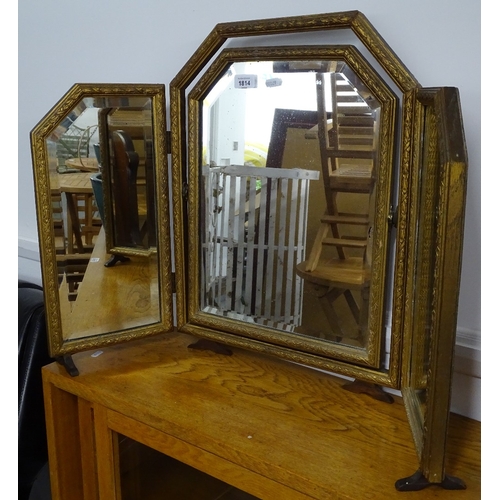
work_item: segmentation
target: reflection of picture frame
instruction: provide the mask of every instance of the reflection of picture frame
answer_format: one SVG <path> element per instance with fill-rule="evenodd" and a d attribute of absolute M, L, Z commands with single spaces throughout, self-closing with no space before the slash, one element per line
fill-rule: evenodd
<path fill-rule="evenodd" d="M 289 128 L 310 129 L 318 124 L 318 112 L 315 110 L 306 110 L 284 109 L 277 108 L 275 111 L 270 140 L 266 165 L 268 167 L 281 168 L 286 141 L 288 127 Z"/>

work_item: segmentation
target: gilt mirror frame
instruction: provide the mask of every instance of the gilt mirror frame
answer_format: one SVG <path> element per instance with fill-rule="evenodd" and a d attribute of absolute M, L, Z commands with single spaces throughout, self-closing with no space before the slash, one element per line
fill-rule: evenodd
<path fill-rule="evenodd" d="M 200 283 L 194 279 L 190 282 L 188 301 L 190 326 L 209 327 L 212 331 L 235 333 L 243 337 L 293 349 L 305 353 L 378 368 L 381 362 L 382 333 L 384 329 L 385 313 L 383 308 L 386 286 L 387 248 L 389 237 L 387 216 L 390 211 L 395 142 L 395 131 L 397 99 L 379 75 L 370 67 L 356 48 L 352 46 L 313 46 L 293 47 L 286 46 L 230 49 L 223 49 L 206 73 L 202 76 L 188 96 L 188 116 L 192 125 L 189 129 L 188 142 L 188 178 L 197 179 L 201 155 L 200 140 L 202 101 L 212 86 L 231 64 L 240 62 L 287 61 L 344 62 L 363 81 L 374 100 L 380 104 L 379 144 L 377 164 L 377 189 L 374 228 L 371 279 L 369 329 L 374 335 L 369 335 L 365 349 L 354 348 L 301 335 L 295 335 L 258 324 L 250 324 L 199 311 L 199 306 L 196 300 L 200 295 Z M 189 276 L 198 276 L 201 263 L 199 248 L 189 252 L 188 258 Z M 201 222 L 198 210 L 192 209 L 188 219 L 188 231 L 190 235 L 197 235 Z M 189 192 L 189 207 L 200 207 L 202 203 L 198 190 L 192 188 Z"/>
<path fill-rule="evenodd" d="M 130 236 L 126 241 L 120 241 L 116 213 L 117 200 L 114 199 L 114 182 L 110 173 L 113 167 L 115 149 L 113 145 L 117 138 L 115 134 L 120 134 L 121 141 L 125 141 L 124 148 L 128 146 L 130 150 L 122 152 L 129 161 L 132 156 L 138 164 L 139 156 L 134 147 L 134 139 L 142 135 L 145 151 L 141 152 L 145 157 L 145 170 L 144 181 L 141 186 L 137 186 L 134 195 L 145 198 L 144 209 L 148 222 L 147 233 L 154 232 L 156 223 L 155 216 L 156 209 L 155 202 L 154 161 L 152 147 L 154 141 L 152 137 L 153 123 L 150 119 L 151 126 L 137 125 L 137 118 L 132 115 L 132 119 L 123 118 L 110 130 L 110 123 L 113 113 L 118 108 L 108 107 L 100 109 L 98 119 L 100 142 L 100 157 L 103 194 L 103 203 L 104 221 L 109 221 L 104 227 L 106 235 L 106 251 L 113 256 L 110 265 L 121 257 L 134 256 L 147 256 L 157 252 L 156 237 L 148 235 L 147 239 L 149 244 L 147 246 L 135 243 Z M 144 109 L 131 108 L 126 110 L 139 114 L 150 115 L 152 110 L 150 101 Z M 128 131 L 124 137 L 119 125 L 125 125 L 127 129 L 134 131 L 132 135 Z M 121 202 L 125 203 L 132 193 L 128 192 Z M 130 212 L 126 206 L 124 211 L 128 216 Z"/>
<path fill-rule="evenodd" d="M 453 355 L 455 343 L 462 257 L 462 245 L 465 216 L 465 200 L 467 180 L 467 152 L 458 89 L 451 87 L 417 89 L 414 93 L 415 104 L 414 141 L 421 146 L 414 148 L 414 164 L 421 166 L 413 175 L 420 178 L 412 182 L 414 209 L 411 215 L 415 238 L 410 257 L 415 266 L 408 273 L 405 332 L 404 330 L 402 393 L 423 475 L 432 483 L 448 482 L 455 490 L 465 487 L 459 479 L 445 477 L 445 456 L 453 371 Z"/>
<path fill-rule="evenodd" d="M 164 84 L 81 84 L 77 83 L 63 96 L 34 128 L 31 133 L 31 144 L 33 163 L 42 276 L 45 298 L 49 352 L 52 357 L 59 358 L 81 351 L 127 341 L 171 330 L 173 326 L 173 315 L 171 285 L 171 263 L 170 250 L 168 198 L 166 122 L 166 109 L 165 88 Z M 64 339 L 63 332 L 55 244 L 49 163 L 49 155 L 47 151 L 47 141 L 71 112 L 78 106 L 85 107 L 84 99 L 126 99 L 135 97 L 151 99 L 154 147 L 158 249 L 158 321 L 135 327 L 76 338 Z"/>
<path fill-rule="evenodd" d="M 40 249 L 50 356 L 57 357 L 174 330 L 173 292 L 176 300 L 176 325 L 179 331 L 221 343 L 279 357 L 287 360 L 402 391 L 420 462 L 420 472 L 428 483 L 443 483 L 445 449 L 451 389 L 452 363 L 457 314 L 464 217 L 467 161 L 457 88 L 422 89 L 417 81 L 364 16 L 358 11 L 218 24 L 170 84 L 171 133 L 166 130 L 165 85 L 135 84 L 75 84 L 32 130 L 31 140 Z M 397 112 L 399 137 L 385 140 L 384 170 L 393 169 L 397 175 L 397 212 L 389 208 L 386 198 L 377 216 L 380 227 L 385 221 L 395 226 L 391 307 L 392 317 L 388 367 L 366 366 L 367 359 L 360 359 L 341 349 L 322 351 L 284 334 L 259 328 L 252 328 L 199 313 L 199 245 L 200 100 L 224 67 L 236 60 L 302 60 L 306 57 L 331 60 L 339 57 L 357 66 L 359 62 L 354 48 L 334 43 L 325 47 L 280 44 L 267 47 L 234 48 L 223 45 L 239 38 L 319 32 L 331 32 L 344 29 L 353 33 L 400 92 Z M 63 337 L 52 208 L 48 139 L 75 108 L 82 105 L 84 98 L 118 98 L 135 96 L 151 98 L 155 168 L 159 320 L 136 327 L 68 339 Z M 376 93 L 391 114 L 396 106 L 390 93 L 376 86 Z M 411 477 L 399 481 L 401 489 L 421 489 L 422 484 L 418 476 L 414 485 Z M 170 212 L 172 214 L 175 274 L 172 268 L 170 248 Z M 376 346 L 368 346 L 370 362 L 381 356 Z M 396 135 L 393 121 L 383 126 L 384 135 Z M 383 310 L 376 316 L 382 338 L 384 325 Z M 357 69 L 371 78 L 371 70 L 361 63 Z M 383 191 L 390 192 L 389 180 L 383 177 Z M 170 151 L 172 158 L 170 171 L 166 160 Z M 432 265 L 424 257 L 433 257 Z M 383 263 L 377 272 L 384 273 Z M 399 160 L 394 165 L 393 153 Z"/>
<path fill-rule="evenodd" d="M 401 379 L 401 353 L 404 316 L 407 259 L 411 242 L 408 238 L 412 231 L 408 218 L 411 203 L 410 196 L 410 187 L 412 163 L 414 103 L 411 92 L 421 86 L 362 13 L 355 11 L 337 13 L 218 24 L 170 84 L 174 241 L 176 268 L 176 290 L 184 292 L 176 295 L 178 330 L 237 347 L 241 347 L 271 354 L 290 360 L 389 387 L 399 387 Z M 199 237 L 196 229 L 187 222 L 197 218 L 196 195 L 192 193 L 198 187 L 188 182 L 189 174 L 186 166 L 197 160 L 189 156 L 186 144 L 187 136 L 196 137 L 197 117 L 189 114 L 187 93 L 190 86 L 202 74 L 228 41 L 242 37 L 256 37 L 264 35 L 281 35 L 342 29 L 352 31 L 402 93 L 400 113 L 399 164 L 395 166 L 399 176 L 396 245 L 393 286 L 390 360 L 388 370 L 376 369 L 345 361 L 302 351 L 290 340 L 282 345 L 247 336 L 236 328 L 229 332 L 218 329 L 216 321 L 214 328 L 199 325 L 193 320 L 198 304 L 192 302 L 197 299 L 188 292 L 197 270 L 190 257 L 192 242 L 197 242 Z M 189 203 L 184 203 L 187 196 Z"/>

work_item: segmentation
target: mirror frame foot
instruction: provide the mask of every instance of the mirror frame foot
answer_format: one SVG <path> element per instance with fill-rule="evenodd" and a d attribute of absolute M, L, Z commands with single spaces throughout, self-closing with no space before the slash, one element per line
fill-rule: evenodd
<path fill-rule="evenodd" d="M 356 379 L 354 381 L 344 385 L 343 388 L 344 389 L 354 393 L 361 394 L 365 394 L 371 397 L 376 400 L 390 404 L 394 403 L 394 398 L 389 394 L 383 390 L 380 386 L 375 384 L 362 381 Z"/>
<path fill-rule="evenodd" d="M 217 354 L 221 354 L 231 356 L 233 353 L 231 349 L 224 345 L 214 341 L 207 339 L 200 339 L 192 344 L 188 345 L 188 348 L 202 350 L 207 350 L 215 352 Z"/>
<path fill-rule="evenodd" d="M 395 483 L 396 490 L 404 492 L 405 491 L 419 491 L 430 486 L 435 485 L 447 490 L 462 490 L 466 489 L 466 485 L 460 478 L 446 475 L 441 483 L 433 483 L 429 481 L 419 469 L 414 474 L 408 477 L 400 479 Z"/>
<path fill-rule="evenodd" d="M 73 377 L 75 377 L 79 375 L 79 371 L 75 364 L 71 355 L 63 355 L 56 358 L 56 361 L 64 367 L 69 375 Z"/>
<path fill-rule="evenodd" d="M 119 262 L 127 262 L 131 259 L 127 257 L 122 255 L 114 254 L 105 262 L 104 266 L 107 267 L 112 267 L 118 263 Z"/>

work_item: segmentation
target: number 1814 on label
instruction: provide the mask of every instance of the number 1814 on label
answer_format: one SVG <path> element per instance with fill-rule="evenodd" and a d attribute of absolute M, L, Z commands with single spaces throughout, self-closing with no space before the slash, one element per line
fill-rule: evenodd
<path fill-rule="evenodd" d="M 247 74 L 245 75 L 236 75 L 235 77 L 234 84 L 235 88 L 244 89 L 253 88 L 257 88 L 257 75 Z"/>

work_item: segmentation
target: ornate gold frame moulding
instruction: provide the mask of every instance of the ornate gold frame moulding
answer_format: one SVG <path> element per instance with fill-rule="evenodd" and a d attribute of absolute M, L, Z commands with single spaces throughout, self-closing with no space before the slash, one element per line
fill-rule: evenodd
<path fill-rule="evenodd" d="M 170 84 L 173 192 L 174 244 L 176 264 L 185 271 L 176 273 L 176 290 L 186 290 L 186 294 L 177 296 L 177 316 L 179 329 L 200 336 L 237 347 L 241 347 L 280 356 L 286 359 L 390 387 L 399 387 L 401 379 L 401 357 L 406 281 L 410 243 L 409 236 L 413 229 L 407 221 L 411 200 L 409 196 L 412 164 L 414 103 L 412 91 L 421 86 L 361 12 L 353 11 L 340 13 L 218 24 Z M 351 362 L 328 358 L 323 346 L 318 345 L 308 352 L 301 340 L 290 340 L 281 343 L 278 335 L 274 335 L 275 342 L 269 343 L 270 335 L 263 334 L 263 330 L 254 331 L 245 326 L 233 325 L 230 335 L 221 331 L 222 325 L 218 319 L 204 317 L 200 326 L 193 296 L 187 292 L 192 285 L 186 281 L 188 276 L 197 275 L 197 263 L 184 238 L 186 231 L 191 241 L 196 241 L 197 235 L 193 225 L 188 222 L 196 219 L 196 195 L 188 182 L 191 174 L 182 166 L 189 165 L 193 168 L 193 157 L 189 157 L 185 144 L 189 137 L 194 137 L 198 128 L 198 116 L 193 110 L 189 110 L 189 119 L 185 119 L 188 106 L 187 89 L 200 75 L 217 71 L 206 65 L 215 56 L 222 57 L 224 44 L 232 38 L 329 30 L 350 29 L 358 38 L 402 92 L 398 209 L 398 223 L 396 239 L 395 274 L 393 284 L 391 339 L 389 369 L 385 371 L 358 365 L 366 363 L 366 359 L 356 359 L 356 355 L 337 350 L 337 356 Z M 378 351 L 372 346 L 367 358 L 373 358 Z M 187 192 L 191 203 L 185 205 L 183 199 Z M 390 217 L 381 211 L 376 217 Z M 280 50 L 278 45 L 266 50 Z M 266 49 L 260 48 L 262 54 Z"/>
<path fill-rule="evenodd" d="M 233 62 L 277 60 L 343 60 L 357 73 L 383 107 L 381 114 L 379 166 L 377 172 L 377 194 L 374 244 L 370 317 L 370 330 L 375 334 L 370 336 L 366 350 L 349 348 L 301 336 L 295 336 L 261 326 L 229 321 L 198 311 L 196 298 L 200 296 L 199 282 L 190 283 L 188 292 L 189 320 L 188 331 L 194 325 L 209 328 L 213 331 L 235 333 L 244 337 L 285 347 L 331 359 L 337 359 L 361 365 L 379 366 L 380 356 L 381 336 L 385 319 L 382 305 L 386 284 L 387 215 L 390 209 L 391 177 L 394 161 L 394 126 L 396 118 L 397 98 L 367 63 L 354 46 L 324 46 L 290 47 L 286 46 L 244 49 L 224 49 L 189 94 L 188 103 L 189 128 L 188 137 L 189 166 L 188 179 L 197 179 L 201 123 L 199 119 L 202 99 L 217 77 L 224 73 L 228 65 Z M 199 233 L 199 209 L 201 201 L 197 189 L 189 189 L 189 202 L 188 231 L 190 241 L 195 241 Z M 199 247 L 195 246 L 188 254 L 189 276 L 199 276 L 200 260 Z"/>
<path fill-rule="evenodd" d="M 172 293 L 176 293 L 176 318 L 178 330 L 230 346 L 244 348 L 383 386 L 401 389 L 420 460 L 420 473 L 397 482 L 396 488 L 421 489 L 421 479 L 449 487 L 443 471 L 451 389 L 452 363 L 457 315 L 463 237 L 467 160 L 457 88 L 424 89 L 362 13 L 353 11 L 337 13 L 217 24 L 170 84 L 170 133 L 166 129 L 165 85 L 103 84 L 75 84 L 31 132 L 40 250 L 51 356 L 66 357 L 72 353 L 174 330 Z M 331 347 L 328 342 L 218 317 L 200 311 L 199 203 L 200 101 L 224 69 L 232 62 L 250 60 L 303 60 L 308 58 L 326 60 L 342 59 L 352 67 L 383 106 L 374 233 L 373 273 L 377 282 L 372 291 L 370 329 L 379 333 L 363 352 L 342 346 Z M 121 97 L 148 96 L 152 101 L 157 216 L 159 321 L 132 328 L 75 338 L 63 337 L 59 294 L 47 140 L 71 111 L 87 97 Z M 302 45 L 280 45 L 280 35 L 294 34 L 298 40 L 302 34 L 343 30 L 355 35 L 360 44 Z M 382 366 L 387 286 L 392 286 L 392 316 L 388 369 Z M 388 283 L 388 249 L 391 224 L 395 226 L 392 283 Z M 251 47 L 252 37 L 277 35 L 271 47 Z M 398 176 L 397 212 L 390 205 L 394 170 Z M 173 278 L 170 251 L 170 227 L 172 222 L 176 273 Z M 248 48 L 231 48 L 231 40 L 245 37 Z M 167 155 L 171 153 L 172 186 L 169 185 Z"/>
<path fill-rule="evenodd" d="M 170 247 L 168 207 L 167 149 L 165 85 L 159 84 L 75 84 L 45 116 L 31 132 L 31 144 L 34 169 L 35 194 L 36 200 L 43 284 L 46 304 L 50 355 L 54 357 L 134 339 L 167 331 L 173 329 L 173 318 Z M 154 129 L 157 195 L 159 264 L 160 307 L 160 321 L 153 325 L 84 338 L 68 340 L 63 339 L 60 304 L 58 289 L 58 275 L 54 241 L 48 158 L 46 141 L 67 115 L 86 97 L 134 97 L 132 96 L 150 97 L 152 101 L 152 117 Z"/>

